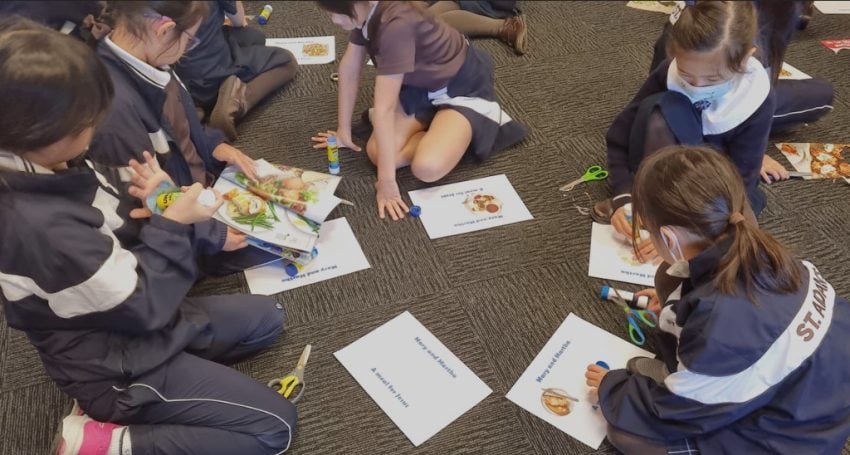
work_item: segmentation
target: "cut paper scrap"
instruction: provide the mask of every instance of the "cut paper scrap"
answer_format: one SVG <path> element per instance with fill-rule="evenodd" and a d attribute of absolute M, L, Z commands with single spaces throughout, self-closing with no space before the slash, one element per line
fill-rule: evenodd
<path fill-rule="evenodd" d="M 638 1 L 634 0 L 628 2 L 625 6 L 640 10 L 655 12 L 666 14 L 671 14 L 676 8 L 676 1 Z"/>
<path fill-rule="evenodd" d="M 590 255 L 588 274 L 593 277 L 647 286 L 654 286 L 654 279 L 657 266 L 650 262 L 641 264 L 638 260 L 631 245 L 625 237 L 617 232 L 612 226 L 596 223 L 592 224 Z"/>
<path fill-rule="evenodd" d="M 582 319 L 574 314 L 569 314 L 507 394 L 505 398 L 594 449 L 598 449 L 605 436 L 607 423 L 601 412 L 589 398 L 590 389 L 586 384 L 585 372 L 587 366 L 602 361 L 611 369 L 625 368 L 627 361 L 634 357 L 655 357 L 652 353 L 638 347 Z M 598 303 L 616 311 L 615 307 L 605 302 Z"/>
<path fill-rule="evenodd" d="M 365 391 L 410 440 L 414 446 L 419 446 L 454 421 L 492 393 L 491 389 L 435 336 L 409 312 L 404 312 L 334 354 L 337 359 Z M 361 406 L 365 410 L 369 409 L 348 396 L 351 406 Z"/>
<path fill-rule="evenodd" d="M 850 1 L 815 1 L 814 3 L 817 8 L 821 13 L 826 14 L 850 14 Z"/>
<path fill-rule="evenodd" d="M 802 80 L 811 79 L 811 76 L 785 62 L 782 66 L 780 70 L 779 79 L 796 80 Z"/>
<path fill-rule="evenodd" d="M 831 39 L 829 40 L 821 40 L 821 43 L 826 47 L 836 53 L 836 54 L 843 49 L 850 49 L 850 39 Z"/>

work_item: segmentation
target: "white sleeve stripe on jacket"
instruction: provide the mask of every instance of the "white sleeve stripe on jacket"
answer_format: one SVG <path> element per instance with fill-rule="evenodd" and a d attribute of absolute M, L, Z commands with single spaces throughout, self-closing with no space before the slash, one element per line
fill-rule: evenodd
<path fill-rule="evenodd" d="M 137 259 L 133 254 L 122 248 L 116 239 L 112 237 L 113 249 L 110 255 L 93 275 L 83 282 L 54 293 L 49 293 L 40 288 L 33 279 L 23 276 L 0 273 L 0 281 L 3 293 L 6 299 L 13 304 L 17 301 L 34 295 L 47 301 L 52 311 L 59 317 L 66 318 L 110 310 L 124 302 L 136 289 L 138 278 L 136 271 Z"/>
<path fill-rule="evenodd" d="M 705 404 L 742 403 L 757 397 L 781 381 L 814 353 L 827 333 L 831 323 L 835 298 L 835 290 L 823 278 L 814 266 L 807 262 L 803 262 L 809 273 L 808 294 L 799 311 L 785 331 L 779 336 L 761 358 L 745 370 L 729 376 L 709 376 L 689 371 L 680 364 L 680 370 L 665 378 L 665 384 L 670 391 L 679 396 Z"/>

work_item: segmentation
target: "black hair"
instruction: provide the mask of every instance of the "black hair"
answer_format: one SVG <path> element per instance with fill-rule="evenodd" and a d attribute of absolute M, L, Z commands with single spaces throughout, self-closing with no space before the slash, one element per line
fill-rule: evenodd
<path fill-rule="evenodd" d="M 316 2 L 318 6 L 328 12 L 340 14 L 353 18 L 355 17 L 355 5 L 358 1 L 336 0 L 317 0 Z"/>
<path fill-rule="evenodd" d="M 189 29 L 207 17 L 210 9 L 205 1 L 182 1 L 170 0 L 148 1 L 126 0 L 107 1 L 107 6 L 100 19 L 114 29 L 119 24 L 123 24 L 133 36 L 140 39 L 144 37 L 150 12 L 151 13 L 167 17 L 176 23 L 176 31 L 181 32 Z"/>
<path fill-rule="evenodd" d="M 97 125 L 105 115 L 114 95 L 113 85 L 104 65 L 91 49 L 80 41 L 19 16 L 14 16 L 0 20 L 0 98 L 4 104 L 0 112 L 0 148 L 15 153 L 22 153 L 42 148 Z"/>

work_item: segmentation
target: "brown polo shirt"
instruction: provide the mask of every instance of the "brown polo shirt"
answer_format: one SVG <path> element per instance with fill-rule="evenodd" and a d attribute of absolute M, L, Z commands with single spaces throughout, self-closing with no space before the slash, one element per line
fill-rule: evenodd
<path fill-rule="evenodd" d="M 403 1 L 381 1 L 366 25 L 368 39 L 365 38 L 362 28 L 351 31 L 350 42 L 357 45 L 366 46 L 379 75 L 404 74 L 403 84 L 424 88 L 433 91 L 443 88 L 458 71 L 465 60 L 467 47 L 466 41 L 462 34 L 447 24 L 427 12 Z"/>

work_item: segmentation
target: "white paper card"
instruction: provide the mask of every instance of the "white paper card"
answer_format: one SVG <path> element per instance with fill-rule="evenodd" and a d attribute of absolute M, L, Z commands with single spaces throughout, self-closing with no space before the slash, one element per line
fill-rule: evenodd
<path fill-rule="evenodd" d="M 411 441 L 417 447 L 462 415 L 490 394 L 492 390 L 484 383 L 410 313 L 406 311 L 348 346 L 336 352 L 335 356 L 367 393 Z"/>
<path fill-rule="evenodd" d="M 670 14 L 676 9 L 675 1 L 639 1 L 629 1 L 625 6 L 646 11 L 657 12 L 665 14 Z"/>
<path fill-rule="evenodd" d="M 805 73 L 789 64 L 784 62 L 780 71 L 779 79 L 800 80 L 811 79 L 811 76 Z"/>
<path fill-rule="evenodd" d="M 603 360 L 611 369 L 625 368 L 627 361 L 635 356 L 655 357 L 653 354 L 605 331 L 570 313 L 506 396 L 512 402 L 594 449 L 598 449 L 606 434 L 606 422 L 601 412 L 594 408 L 588 397 L 590 389 L 586 384 L 585 376 L 586 366 Z M 557 401 L 563 395 L 574 397 L 579 401 L 562 401 L 569 405 L 569 411 L 564 415 L 566 408 L 550 407 L 561 403 Z M 555 396 L 555 401 L 544 402 L 544 392 L 548 397 Z M 601 305 L 611 305 L 607 302 L 597 302 Z"/>
<path fill-rule="evenodd" d="M 324 223 L 321 227 L 316 247 L 319 253 L 317 257 L 304 267 L 298 275 L 291 277 L 286 274 L 283 262 L 279 260 L 260 266 L 245 270 L 246 281 L 252 294 L 270 295 L 370 268 L 370 264 L 364 254 L 349 224 L 345 218 L 338 218 Z"/>
<path fill-rule="evenodd" d="M 408 192 L 412 203 L 421 207 L 420 218 L 430 238 L 434 239 L 459 234 L 471 232 L 532 219 L 532 216 L 504 174 L 500 175 Z"/>
<path fill-rule="evenodd" d="M 650 263 L 640 263 L 635 255 L 632 246 L 624 236 L 615 231 L 612 226 L 593 223 L 592 228 L 589 267 L 589 276 L 599 278 L 648 286 L 654 286 L 654 279 L 657 266 Z"/>
<path fill-rule="evenodd" d="M 270 38 L 266 39 L 266 46 L 279 47 L 286 49 L 293 53 L 299 65 L 324 64 L 333 62 L 336 56 L 334 36 L 318 36 L 316 37 L 280 38 Z"/>
<path fill-rule="evenodd" d="M 820 12 L 826 14 L 850 14 L 850 1 L 815 1 L 814 3 Z"/>

